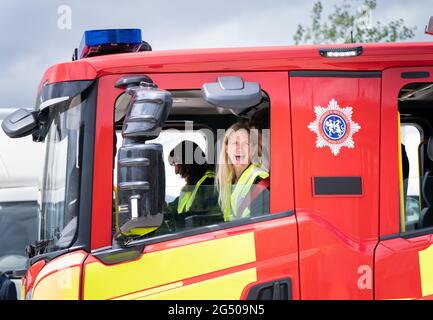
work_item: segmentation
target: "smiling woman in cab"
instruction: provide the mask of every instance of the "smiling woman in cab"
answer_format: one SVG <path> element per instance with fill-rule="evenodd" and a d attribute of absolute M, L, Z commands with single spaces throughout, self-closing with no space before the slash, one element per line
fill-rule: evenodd
<path fill-rule="evenodd" d="M 257 142 L 251 140 L 249 124 L 243 123 L 234 123 L 226 132 L 223 138 L 221 152 L 219 158 L 216 183 L 219 193 L 219 203 L 224 213 L 224 221 L 230 221 L 247 217 L 269 213 L 269 174 L 267 170 L 261 168 L 259 164 L 252 161 L 254 152 L 258 150 Z"/>

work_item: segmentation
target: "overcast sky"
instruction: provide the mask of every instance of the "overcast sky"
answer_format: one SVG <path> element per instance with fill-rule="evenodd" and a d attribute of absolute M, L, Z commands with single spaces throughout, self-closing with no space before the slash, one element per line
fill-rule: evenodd
<path fill-rule="evenodd" d="M 245 0 L 217 1 L 195 0 L 170 1 L 166 0 L 151 1 L 145 0 L 94 0 L 85 2 L 76 0 L 41 0 L 35 1 L 13 0 L 1 0 L 0 40 L 0 107 L 33 107 L 38 83 L 46 68 L 59 62 L 70 61 L 73 49 L 79 45 L 84 30 L 110 28 L 141 28 L 144 40 L 148 41 L 155 50 L 185 48 L 230 47 L 280 45 L 289 45 L 294 43 L 292 38 L 298 24 L 309 25 L 311 10 L 316 0 Z M 377 0 L 378 4 L 377 8 L 373 13 L 373 22 L 380 21 L 384 24 L 388 21 L 403 18 L 408 26 L 417 26 L 416 37 L 410 41 L 433 41 L 433 37 L 424 35 L 424 28 L 428 21 L 431 7 L 431 0 Z M 64 11 L 58 13 L 61 5 L 67 5 L 71 10 L 71 28 L 60 29 L 58 23 L 62 21 Z M 344 0 L 323 0 L 325 17 L 333 9 L 334 4 L 341 4 Z M 359 6 L 363 1 L 354 1 Z"/>

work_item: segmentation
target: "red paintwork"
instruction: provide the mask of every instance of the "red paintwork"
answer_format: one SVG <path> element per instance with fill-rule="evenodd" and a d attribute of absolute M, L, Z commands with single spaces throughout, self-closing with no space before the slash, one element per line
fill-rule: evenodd
<path fill-rule="evenodd" d="M 61 272 L 63 270 L 74 267 L 80 267 L 82 270 L 82 266 L 88 254 L 84 250 L 79 250 L 63 254 L 49 261 L 41 260 L 30 266 L 27 272 L 25 280 L 25 291 L 26 297 L 30 290 L 35 290 L 42 281 L 46 278 L 55 273 Z M 76 255 L 81 253 L 82 259 L 78 261 L 76 259 L 72 260 L 68 260 L 68 256 L 74 256 Z M 55 293 L 60 288 L 53 288 L 53 292 Z M 35 287 L 35 282 L 38 276 L 40 277 Z M 45 268 L 51 268 L 51 270 L 47 272 Z M 77 296 L 77 299 L 80 299 L 80 296 Z"/>
<path fill-rule="evenodd" d="M 303 69 L 316 70 L 381 70 L 392 67 L 404 66 L 417 66 L 428 65 L 433 59 L 433 43 L 422 43 L 362 44 L 364 51 L 361 56 L 350 58 L 322 58 L 318 52 L 319 48 L 327 47 L 345 47 L 349 45 L 301 46 L 218 49 L 205 49 L 160 51 L 132 53 L 94 57 L 56 65 L 47 70 L 42 79 L 41 84 L 47 80 L 51 83 L 65 81 L 93 79 L 104 75 L 124 73 L 163 73 L 222 72 L 231 70 L 258 71 L 277 71 Z"/>
<path fill-rule="evenodd" d="M 294 278 L 293 282 L 294 296 L 299 297 L 297 250 L 297 232 L 296 219 L 292 215 L 285 224 L 283 219 L 269 223 L 257 228 L 253 225 L 244 226 L 202 235 L 145 246 L 145 253 L 166 249 L 251 231 L 256 231 L 255 235 L 257 259 L 257 274 L 259 280 L 274 276 L 290 276 Z M 94 190 L 93 194 L 92 237 L 92 250 L 111 245 L 112 179 L 108 172 L 113 172 L 112 161 L 106 161 L 112 157 L 112 137 L 113 111 L 114 102 L 121 91 L 114 89 L 114 84 L 122 75 L 111 75 L 100 78 L 97 111 L 95 150 L 95 165 L 93 181 Z M 294 208 L 293 197 L 293 184 L 287 184 L 286 176 L 292 176 L 291 132 L 287 122 L 290 118 L 290 113 L 287 107 L 289 103 L 288 78 L 286 72 L 274 73 L 239 73 L 233 72 L 228 75 L 241 75 L 245 81 L 258 81 L 270 97 L 272 106 L 271 117 L 271 127 L 281 134 L 271 135 L 271 149 L 279 151 L 272 156 L 271 171 L 281 173 L 272 177 L 271 187 L 282 191 L 271 196 L 271 212 L 278 212 L 287 211 Z M 169 90 L 184 89 L 200 89 L 203 83 L 215 81 L 218 76 L 226 75 L 222 73 L 215 74 L 206 73 L 202 74 L 159 74 L 151 75 L 152 80 L 161 88 Z"/>
<path fill-rule="evenodd" d="M 292 77 L 290 81 L 292 110 L 292 130 L 295 134 L 293 143 L 294 161 L 295 196 L 296 209 L 299 226 L 301 297 L 305 299 L 370 299 L 373 295 L 373 290 L 358 290 L 357 285 L 359 275 L 357 271 L 359 266 L 367 265 L 373 268 L 373 254 L 378 235 L 379 154 L 380 78 L 350 78 Z M 356 147 L 352 149 L 344 147 L 336 157 L 328 147 L 316 148 L 316 134 L 308 130 L 308 125 L 315 120 L 314 106 L 327 107 L 332 98 L 336 100 L 341 108 L 348 106 L 353 108 L 352 120 L 361 125 L 361 129 L 352 136 Z M 313 196 L 313 176 L 362 176 L 363 196 Z"/>
<path fill-rule="evenodd" d="M 422 297 L 418 251 L 425 249 L 429 245 L 430 235 L 422 237 L 424 241 L 418 242 L 422 239 L 405 239 L 399 238 L 381 242 L 376 251 L 376 267 L 375 269 L 376 299 L 391 299 L 414 298 L 420 298 Z"/>
<path fill-rule="evenodd" d="M 185 286 L 208 280 L 252 268 L 256 268 L 257 272 L 257 282 L 251 283 L 244 291 L 240 298 L 243 299 L 247 297 L 249 287 L 261 283 L 268 282 L 274 279 L 292 278 L 292 298 L 299 299 L 298 255 L 296 235 L 297 229 L 295 215 L 277 220 L 236 227 L 228 230 L 221 230 L 201 235 L 194 236 L 148 245 L 144 249 L 143 254 L 147 254 L 151 253 L 190 245 L 206 241 L 228 237 L 232 235 L 253 232 L 255 236 L 256 256 L 257 261 L 185 279 L 179 279 Z M 85 266 L 95 262 L 104 263 L 90 254 L 85 261 Z M 127 264 L 139 259 L 141 257 L 137 257 L 137 259 L 121 262 L 121 264 Z M 176 261 L 167 261 L 164 262 L 175 265 Z M 82 281 L 82 292 L 84 292 L 84 285 L 85 281 Z M 86 268 L 84 266 L 83 275 L 84 280 Z M 161 283 L 158 287 L 167 284 Z M 111 281 L 119 281 L 115 279 Z M 113 299 L 118 297 L 110 297 Z"/>
<path fill-rule="evenodd" d="M 411 68 L 406 67 L 402 68 L 392 68 L 383 72 L 381 130 L 381 182 L 380 203 L 380 236 L 397 234 L 400 232 L 399 209 L 398 163 L 394 160 L 398 158 L 398 137 L 396 133 L 398 129 L 398 94 L 402 87 L 410 83 L 423 82 L 433 82 L 433 77 L 421 79 L 402 79 L 400 75 L 405 72 L 428 71 L 433 76 L 433 67 Z M 430 234 L 406 239 L 398 238 L 382 241 L 376 250 L 376 268 L 375 272 L 376 294 L 376 299 L 393 298 L 422 298 L 418 252 L 433 244 L 433 240 Z"/>
<path fill-rule="evenodd" d="M 30 266 L 27 272 L 25 279 L 25 296 L 27 296 L 28 292 L 33 288 L 35 281 L 39 273 L 46 264 L 45 261 L 41 260 Z"/>
<path fill-rule="evenodd" d="M 257 230 L 255 233 L 257 280 L 258 283 L 271 281 L 274 279 L 292 278 L 292 299 L 300 299 L 299 267 L 298 262 L 299 258 L 298 253 L 298 245 L 297 236 L 298 232 L 296 216 L 292 216 L 286 219 L 279 219 L 262 225 L 262 228 Z"/>
<path fill-rule="evenodd" d="M 92 208 L 91 239 L 91 248 L 92 250 L 111 245 L 112 208 L 113 164 L 113 151 L 114 135 L 113 131 L 114 115 L 114 104 L 117 97 L 121 94 L 123 90 L 116 89 L 109 78 L 104 78 L 99 79 L 98 87 L 97 108 L 95 134 L 95 141 L 93 183 Z M 110 196 L 106 197 L 105 192 L 110 191 Z"/>
<path fill-rule="evenodd" d="M 57 64 L 49 68 L 45 73 L 40 83 L 38 88 L 38 92 L 40 91 L 43 85 L 48 84 L 65 81 L 84 80 L 95 79 L 97 76 L 97 72 L 90 64 L 83 60 L 82 60 L 71 63 L 65 63 Z"/>

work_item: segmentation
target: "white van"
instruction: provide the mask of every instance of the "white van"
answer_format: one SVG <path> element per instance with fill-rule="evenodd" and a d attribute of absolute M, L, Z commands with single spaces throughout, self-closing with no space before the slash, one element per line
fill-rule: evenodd
<path fill-rule="evenodd" d="M 42 166 L 43 153 L 42 144 L 32 143 L 31 136 L 18 139 L 9 139 L 1 129 L 0 131 L 0 272 L 25 268 L 27 259 L 25 252 L 25 246 L 37 239 L 37 221 L 38 203 Z M 13 109 L 0 108 L 0 124 L 7 115 L 14 111 Z"/>

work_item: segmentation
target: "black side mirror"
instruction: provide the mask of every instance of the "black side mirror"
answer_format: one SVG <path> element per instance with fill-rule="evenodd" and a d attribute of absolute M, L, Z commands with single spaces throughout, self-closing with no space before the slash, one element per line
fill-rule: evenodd
<path fill-rule="evenodd" d="M 9 115 L 3 120 L 2 124 L 2 128 L 5 133 L 11 138 L 17 138 L 22 137 L 28 135 L 34 131 L 37 127 L 38 123 L 37 118 L 35 112 L 31 112 L 28 110 L 22 108 L 15 111 Z"/>
<path fill-rule="evenodd" d="M 22 108 L 15 111 L 5 118 L 2 123 L 2 128 L 7 135 L 11 138 L 18 138 L 33 134 L 33 139 L 35 142 L 39 142 L 43 141 L 47 132 L 47 123 L 50 108 L 52 108 L 61 103 L 65 103 L 71 98 L 68 96 L 63 96 L 44 101 L 40 105 L 37 111 L 31 111 Z"/>
<path fill-rule="evenodd" d="M 119 205 L 118 222 L 121 233 L 125 235 L 136 235 L 141 236 L 156 229 L 161 225 L 163 218 L 162 210 L 164 205 L 165 195 L 165 176 L 162 145 L 158 144 L 132 144 L 120 147 L 118 159 L 118 201 Z"/>
<path fill-rule="evenodd" d="M 144 141 L 157 138 L 167 117 L 172 104 L 172 95 L 167 91 L 161 90 L 152 82 L 141 82 L 139 86 L 137 87 L 128 88 L 126 92 L 133 96 L 123 124 L 122 133 L 123 137 L 138 141 Z"/>
<path fill-rule="evenodd" d="M 117 188 L 118 200 L 117 228 L 122 235 L 133 236 L 142 236 L 154 230 L 160 226 L 163 220 L 163 210 L 165 198 L 165 174 L 162 144 L 146 144 L 146 141 L 156 138 L 160 132 L 172 105 L 172 95 L 167 91 L 158 89 L 156 85 L 151 82 L 141 82 L 139 86 L 127 88 L 127 93 L 132 95 L 121 133 L 124 138 L 122 146 L 119 150 L 118 159 L 118 184 Z"/>

